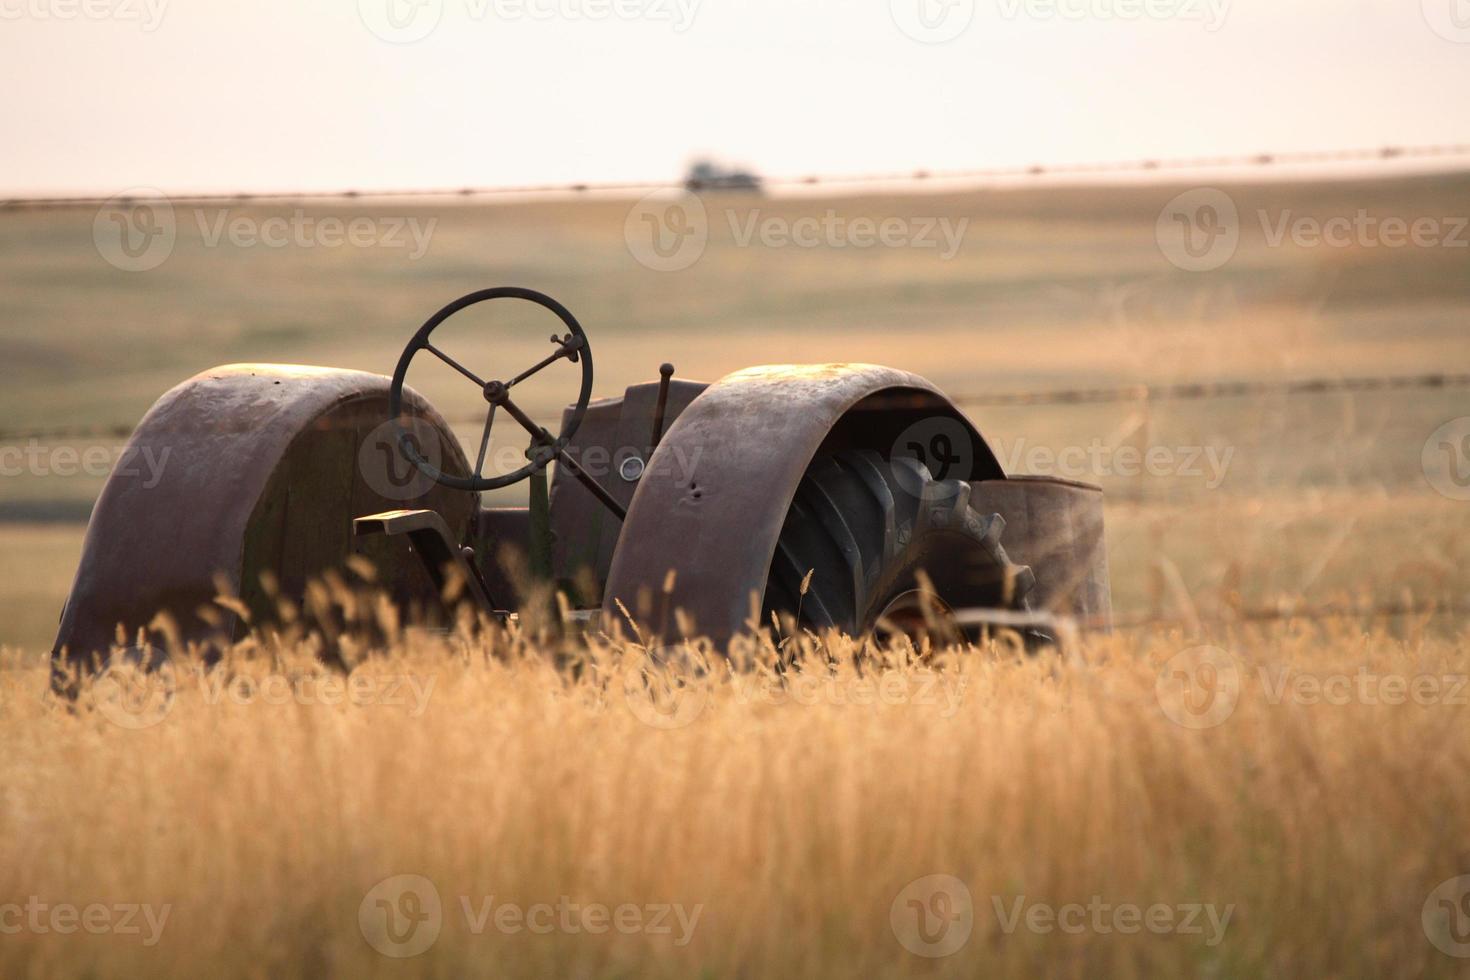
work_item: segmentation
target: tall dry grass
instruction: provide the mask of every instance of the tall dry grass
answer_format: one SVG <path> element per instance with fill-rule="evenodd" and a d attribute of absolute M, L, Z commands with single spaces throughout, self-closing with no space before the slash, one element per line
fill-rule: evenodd
<path fill-rule="evenodd" d="M 0 674 L 0 903 L 144 903 L 169 915 L 159 931 L 57 934 L 50 919 L 0 937 L 0 977 L 342 976 L 1404 976 L 1461 974 L 1468 964 L 1437 949 L 1460 919 L 1420 915 L 1441 881 L 1470 872 L 1470 719 L 1463 682 L 1470 634 L 1344 621 L 1235 631 L 1213 638 L 1223 655 L 1183 654 L 1196 644 L 1174 634 L 1097 640 L 1068 655 L 1018 656 L 1004 645 L 916 657 L 907 648 L 858 655 L 845 641 L 806 645 L 798 667 L 780 673 L 767 649 L 735 673 L 719 658 L 668 677 L 629 642 L 549 650 L 516 637 L 410 637 L 358 666 L 336 705 L 319 704 L 325 675 L 312 658 L 287 652 L 232 658 L 209 673 L 179 664 L 170 687 L 119 688 L 115 677 L 71 708 L 44 698 L 45 671 L 15 658 Z M 680 907 L 663 932 L 590 934 L 575 914 L 545 934 L 496 928 L 495 908 L 559 903 Z M 1071 932 L 1005 926 L 1020 897 L 1030 906 L 1169 907 L 1170 928 L 1122 935 L 1110 911 Z M 441 900 L 438 939 L 413 958 L 383 956 L 386 912 L 430 914 L 382 881 L 405 874 L 427 878 Z M 1360 676 L 1440 679 L 1434 696 L 1396 704 L 1354 693 L 1343 703 L 1311 703 L 1309 677 Z M 954 915 L 944 942 L 969 939 L 940 959 L 913 953 L 917 910 Z M 943 899 L 910 884 L 929 875 L 952 875 L 970 892 L 971 914 L 951 882 Z M 1201 914 L 1181 932 L 1188 906 L 1209 906 L 1224 930 Z"/>

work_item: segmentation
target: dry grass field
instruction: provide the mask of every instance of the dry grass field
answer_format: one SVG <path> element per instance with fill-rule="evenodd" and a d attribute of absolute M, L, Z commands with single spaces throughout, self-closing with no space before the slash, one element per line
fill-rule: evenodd
<path fill-rule="evenodd" d="M 1020 657 L 1004 643 L 953 651 L 861 650 L 838 638 L 783 675 L 762 649 L 665 677 L 631 640 L 577 647 L 469 630 L 446 639 L 402 632 L 388 651 L 363 651 L 351 680 L 321 673 L 307 643 L 251 645 L 215 672 L 181 661 L 168 681 L 117 674 L 71 709 L 47 698 L 44 661 L 102 476 L 21 469 L 0 481 L 0 977 L 227 976 L 1456 976 L 1470 963 L 1470 802 L 1463 773 L 1470 758 L 1470 501 L 1423 462 L 1432 432 L 1470 413 L 1470 388 L 1447 388 L 970 408 L 970 414 L 1014 471 L 1047 473 L 1069 447 L 1164 448 L 1175 464 L 1149 475 L 1103 466 L 1072 474 L 1104 485 L 1115 610 L 1129 627 L 1062 653 Z M 756 362 L 854 360 L 908 367 L 962 396 L 1064 388 L 1469 372 L 1470 248 L 1273 245 L 1268 227 L 1282 216 L 1470 216 L 1470 176 L 1227 186 L 1243 217 L 1238 253 L 1218 270 L 1189 273 L 1168 262 L 1154 234 L 1161 207 L 1186 187 L 1051 188 L 818 198 L 709 196 L 709 245 L 691 268 L 664 273 L 638 263 L 624 240 L 629 201 L 454 206 L 301 205 L 312 215 L 434 218 L 428 250 L 212 245 L 192 210 L 180 206 L 173 254 L 152 272 L 124 273 L 98 255 L 91 211 L 6 211 L 0 221 L 0 448 L 115 449 L 121 438 L 45 435 L 76 425 L 130 426 L 165 388 L 210 365 L 242 359 L 326 364 L 387 372 L 409 333 L 444 301 L 483 285 L 516 282 L 553 293 L 580 315 L 596 349 L 600 395 L 652 378 L 661 360 L 707 380 Z M 844 217 L 969 220 L 953 258 L 914 248 L 783 247 L 738 240 L 750 216 L 789 222 L 833 211 Z M 463 324 L 454 348 L 475 364 L 530 364 L 546 332 L 540 321 L 488 318 Z M 454 419 L 474 408 L 452 382 L 431 376 L 418 386 Z M 225 215 L 260 222 L 294 207 L 255 205 Z M 548 388 L 531 407 L 552 418 L 566 394 Z"/>
<path fill-rule="evenodd" d="M 181 664 L 170 695 L 128 701 L 110 688 L 72 713 L 41 702 L 39 670 L 0 673 L 6 751 L 0 758 L 0 858 L 9 902 L 138 907 L 134 932 L 119 932 L 122 912 L 65 936 L 41 908 L 40 926 L 0 940 L 5 977 L 120 976 L 469 976 L 1460 976 L 1465 965 L 1436 948 L 1464 935 L 1430 892 L 1467 871 L 1465 633 L 1444 640 L 1417 622 L 1393 632 L 1354 622 L 1228 631 L 1215 703 L 1168 685 L 1190 641 L 1176 632 L 1095 643 L 1075 657 L 1017 658 L 1002 647 L 913 658 L 900 651 L 855 660 L 840 642 L 798 671 L 779 676 L 761 663 L 733 675 L 716 658 L 706 679 L 680 683 L 647 671 L 633 646 L 569 653 L 581 670 L 554 669 L 541 646 L 505 642 L 413 642 L 358 669 L 347 694 L 301 657 L 255 658 L 202 675 Z"/>

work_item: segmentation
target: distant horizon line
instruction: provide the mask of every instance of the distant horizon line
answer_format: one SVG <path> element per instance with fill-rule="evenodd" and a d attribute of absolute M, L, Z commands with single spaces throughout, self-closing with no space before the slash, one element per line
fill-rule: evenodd
<path fill-rule="evenodd" d="M 445 203 L 485 203 L 485 197 L 510 202 L 597 197 L 613 199 L 632 194 L 682 190 L 739 192 L 779 190 L 784 197 L 798 197 L 819 189 L 834 193 L 877 190 L 905 186 L 909 192 L 1006 189 L 1033 184 L 1075 187 L 1168 186 L 1182 182 L 1184 174 L 1211 174 L 1214 178 L 1241 183 L 1266 183 L 1308 179 L 1324 183 L 1388 177 L 1447 175 L 1470 171 L 1470 144 L 1441 144 L 1424 146 L 1389 146 L 1331 151 L 1296 151 L 1201 157 L 1164 158 L 1076 164 L 1032 164 L 965 170 L 917 170 L 872 174 L 840 174 L 766 177 L 749 167 L 730 179 L 579 182 L 486 186 L 411 188 L 333 188 L 282 190 L 207 190 L 167 192 L 155 186 L 137 185 L 109 194 L 71 194 L 28 191 L 3 193 L 0 209 L 92 207 L 113 203 L 258 203 L 336 200 L 435 200 Z"/>

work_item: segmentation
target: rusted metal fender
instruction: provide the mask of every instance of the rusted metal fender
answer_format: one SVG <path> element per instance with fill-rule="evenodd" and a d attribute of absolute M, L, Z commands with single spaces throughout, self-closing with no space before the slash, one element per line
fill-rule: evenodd
<path fill-rule="evenodd" d="M 240 634 L 242 623 L 213 601 L 220 585 L 233 591 L 259 616 L 270 615 L 275 600 L 259 591 L 261 575 L 273 575 L 283 595 L 299 594 L 307 579 L 339 565 L 352 553 L 364 554 L 384 572 L 383 587 L 411 596 L 427 587 L 403 576 L 426 575 L 410 555 L 398 561 L 373 549 L 406 548 L 401 542 L 354 543 L 350 523 L 355 516 L 393 508 L 426 507 L 439 511 L 456 534 L 464 535 L 478 506 L 477 495 L 443 489 L 388 454 L 396 445 L 388 421 L 388 377 L 361 372 L 290 365 L 234 364 L 205 371 L 165 393 L 140 422 L 92 511 L 78 569 L 52 653 L 55 667 L 84 671 L 109 651 L 121 626 L 128 643 L 161 612 L 171 617 L 183 641 Z M 421 396 L 406 392 L 405 409 L 416 435 L 435 442 L 445 465 L 465 467 L 463 452 L 445 422 Z M 213 608 L 201 619 L 199 608 Z"/>
<path fill-rule="evenodd" d="M 655 451 L 634 495 L 610 570 L 604 600 L 606 622 L 624 621 L 619 601 L 644 625 L 662 633 L 672 630 L 674 609 L 692 618 L 694 630 L 722 645 L 740 632 L 760 604 L 783 522 L 807 467 L 818 451 L 871 447 L 887 454 L 914 426 L 941 425 L 969 445 L 958 450 L 965 467 L 948 475 L 966 480 L 1005 479 L 997 458 L 973 424 L 931 382 L 906 371 L 868 364 L 765 365 L 739 371 L 710 386 L 679 415 Z"/>

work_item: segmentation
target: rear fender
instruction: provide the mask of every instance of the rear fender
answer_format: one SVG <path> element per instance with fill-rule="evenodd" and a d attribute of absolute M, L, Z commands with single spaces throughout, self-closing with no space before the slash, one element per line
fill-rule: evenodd
<path fill-rule="evenodd" d="M 388 421 L 388 378 L 367 373 L 301 366 L 238 364 L 207 370 L 170 390 L 151 408 L 130 438 L 122 460 L 152 459 L 157 467 L 119 465 L 109 477 L 94 508 L 85 537 L 80 565 L 64 610 L 53 652 L 54 666 L 71 671 L 87 669 L 108 653 L 120 633 L 129 646 L 141 629 L 149 645 L 166 643 L 166 633 L 154 628 L 158 613 L 172 621 L 176 640 L 186 643 L 236 639 L 247 625 L 235 610 L 214 601 L 223 589 L 241 598 L 254 623 L 269 621 L 277 612 L 277 600 L 262 589 L 263 576 L 278 582 L 280 595 L 298 600 L 308 580 L 340 566 L 353 554 L 363 554 L 379 569 L 379 584 L 400 600 L 433 602 L 437 595 L 403 541 L 384 538 L 353 540 L 352 518 L 394 508 L 432 509 L 444 518 L 456 540 L 465 540 L 478 504 L 477 495 L 446 489 L 407 467 Z M 408 393 L 404 410 L 426 446 L 437 440 L 441 464 L 465 472 L 465 455 L 444 421 L 419 395 Z"/>
<path fill-rule="evenodd" d="M 633 496 L 608 577 L 603 612 L 610 621 L 623 619 L 619 603 L 654 632 L 668 632 L 673 610 L 681 610 L 692 620 L 694 631 L 724 645 L 758 612 L 783 522 L 808 465 L 819 452 L 861 447 L 878 449 L 886 455 L 910 442 L 926 447 L 940 434 L 948 448 L 943 477 L 973 480 L 1004 480 L 999 462 L 979 432 L 939 390 L 920 376 L 892 368 L 859 364 L 765 366 L 739 371 L 710 386 L 681 413 L 661 442 Z"/>

